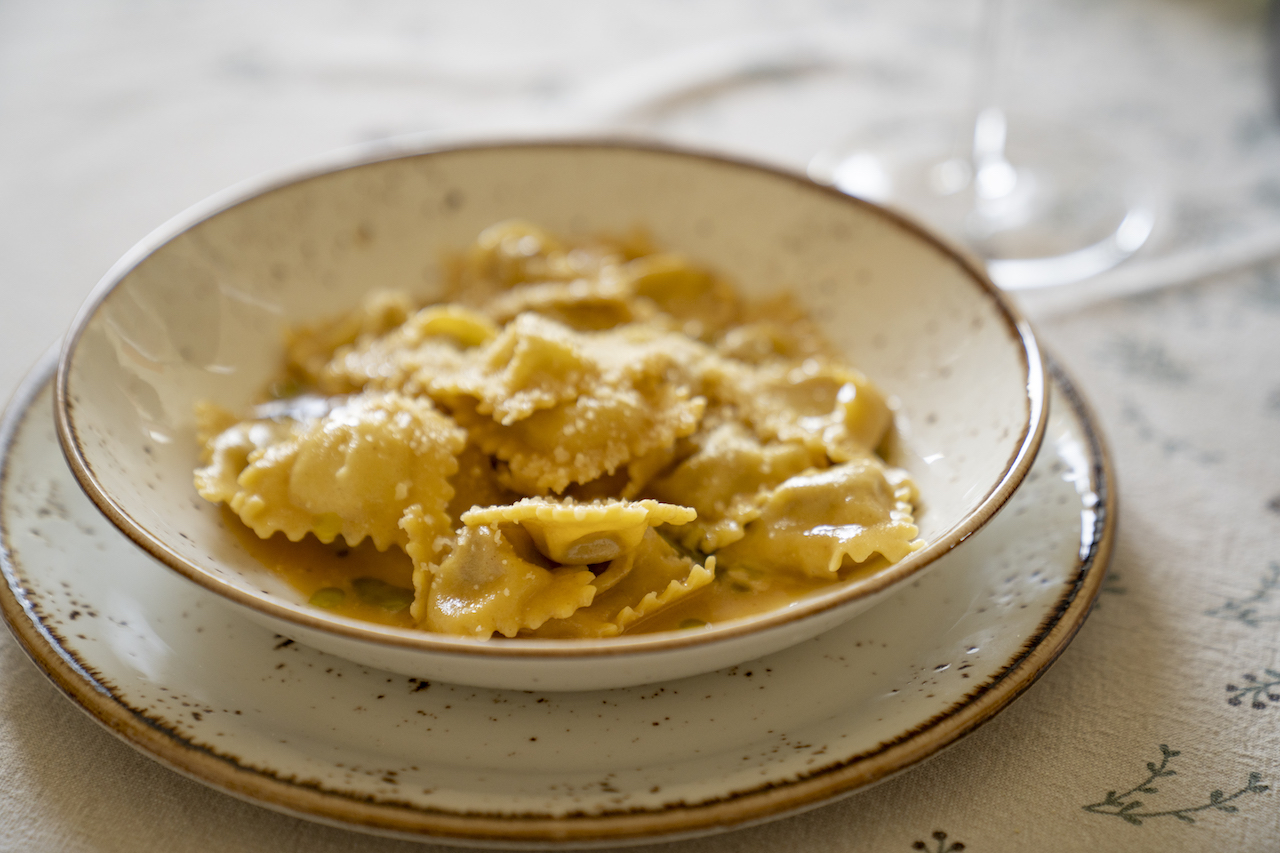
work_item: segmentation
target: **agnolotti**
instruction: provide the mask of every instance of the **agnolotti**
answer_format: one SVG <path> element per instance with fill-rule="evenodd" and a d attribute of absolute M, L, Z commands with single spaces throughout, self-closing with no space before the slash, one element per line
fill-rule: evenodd
<path fill-rule="evenodd" d="M 790 477 L 768 493 L 756 518 L 746 526 L 745 535 L 721 551 L 723 560 L 771 572 L 799 572 L 814 577 L 836 579 L 843 566 L 863 564 L 877 554 L 892 564 L 922 546 L 912 516 L 913 486 L 898 472 L 888 472 L 870 457 Z"/>
<path fill-rule="evenodd" d="M 444 266 L 443 300 L 423 300 L 397 291 L 378 291 L 348 315 L 321 319 L 288 332 L 281 374 L 248 418 L 203 403 L 196 412 L 203 464 L 194 475 L 199 495 L 225 507 L 234 530 L 274 546 L 272 564 L 313 604 L 358 618 L 372 607 L 390 624 L 470 638 L 603 638 L 644 631 L 692 629 L 761 611 L 904 558 L 919 547 L 914 485 L 878 453 L 894 425 L 891 399 L 833 350 L 801 307 L 784 297 L 760 303 L 742 299 L 724 277 L 678 253 L 658 251 L 643 233 L 570 240 L 523 221 L 495 224 Z M 325 574 L 288 560 L 288 546 L 305 538 L 328 548 Z"/>
<path fill-rule="evenodd" d="M 363 335 L 351 342 L 334 348 L 326 362 L 316 370 L 314 382 L 320 390 L 332 394 L 368 389 L 396 390 L 419 396 L 427 385 L 440 377 L 462 369 L 466 362 L 464 351 L 488 342 L 497 336 L 497 329 L 487 317 L 459 306 L 427 306 L 406 316 L 403 322 L 381 335 Z"/>
<path fill-rule="evenodd" d="M 716 557 L 708 556 L 704 565 L 677 551 L 672 545 L 651 529 L 646 529 L 637 548 L 613 560 L 595 582 L 602 589 L 591 604 L 576 611 L 571 615 L 547 622 L 533 635 L 546 638 L 603 637 L 617 636 L 649 615 L 657 613 L 707 587 L 715 578 Z"/>
<path fill-rule="evenodd" d="M 339 535 L 352 546 L 369 537 L 379 550 L 408 543 L 399 521 L 407 514 L 423 519 L 433 532 L 448 533 L 450 523 L 444 511 L 454 491 L 447 481 L 457 468 L 456 455 L 465 445 L 465 434 L 429 402 L 393 393 L 372 392 L 345 399 L 321 416 L 250 421 L 237 424 L 208 441 L 209 465 L 196 471 L 196 488 L 205 499 L 223 502 L 249 527 L 264 538 L 280 531 L 295 542 L 310 534 L 327 543 Z"/>
<path fill-rule="evenodd" d="M 743 537 L 745 524 L 757 518 L 767 497 L 767 490 L 791 476 L 821 463 L 823 456 L 804 443 L 771 441 L 763 442 L 743 423 L 730 419 L 699 435 L 696 450 L 662 477 L 651 484 L 650 491 L 657 496 L 686 503 L 698 513 L 697 519 L 680 527 L 680 541 L 688 548 L 711 553 Z"/>
<path fill-rule="evenodd" d="M 580 566 L 557 566 L 539 556 L 518 528 L 481 525 L 462 529 L 449 555 L 438 565 L 415 566 L 414 585 L 416 596 L 410 611 L 422 627 L 438 632 L 487 639 L 495 633 L 514 638 L 522 631 L 538 629 L 551 618 L 567 618 L 580 608 L 590 604 L 595 595 L 594 573 Z"/>

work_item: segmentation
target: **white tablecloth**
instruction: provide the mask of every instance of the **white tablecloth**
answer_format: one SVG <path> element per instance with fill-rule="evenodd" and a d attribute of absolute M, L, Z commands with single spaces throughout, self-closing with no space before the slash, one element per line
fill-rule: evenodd
<path fill-rule="evenodd" d="M 402 133 L 533 126 L 542 120 L 603 121 L 800 167 L 817 149 L 890 112 L 942 110 L 965 102 L 976 5 L 938 0 L 895 3 L 571 2 L 296 3 L 6 2 L 0 9 L 0 394 L 6 394 L 68 324 L 82 298 L 117 257 L 166 218 L 230 183 L 343 145 Z M 1280 835 L 1280 604 L 1280 267 L 1263 264 L 1134 297 L 1027 300 L 1044 341 L 1072 371 L 1097 409 L 1117 462 L 1122 511 L 1118 548 L 1102 602 L 1058 664 L 1013 706 L 949 751 L 871 790 L 801 816 L 663 849 L 696 851 L 1123 850 L 1277 850 Z M 1263 4 L 1246 0 L 1025 0 L 1018 9 L 1006 102 L 1098 130 L 1134 154 L 1168 191 L 1156 237 L 1129 266 L 1135 271 L 1187 269 L 1178 258 L 1246 258 L 1280 234 L 1280 129 L 1264 88 Z M 204 788 L 163 769 L 96 726 L 46 682 L 7 635 L 0 635 L 0 849 L 30 851 L 310 851 L 424 849 L 285 817 Z M 822 66 L 766 73 L 655 102 L 649 97 L 682 78 L 713 81 L 742 54 L 780 55 L 792 43 L 821 45 Z M 1147 777 L 1148 763 L 1171 770 L 1132 821 L 1104 802 Z"/>

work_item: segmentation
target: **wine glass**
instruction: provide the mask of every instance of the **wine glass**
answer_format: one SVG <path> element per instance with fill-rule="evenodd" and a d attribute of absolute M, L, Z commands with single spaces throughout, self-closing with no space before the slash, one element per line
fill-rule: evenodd
<path fill-rule="evenodd" d="M 985 261 L 992 280 L 1009 290 L 1045 287 L 1084 280 L 1119 264 L 1146 243 L 1155 223 L 1155 200 L 1139 169 L 1114 147 L 1080 129 L 1006 111 L 1000 104 L 999 86 L 1004 74 L 1011 8 L 1007 0 L 982 0 L 972 109 L 965 117 L 913 117 L 876 124 L 843 145 L 819 153 L 809 164 L 810 177 L 854 195 L 904 210 L 964 243 Z"/>

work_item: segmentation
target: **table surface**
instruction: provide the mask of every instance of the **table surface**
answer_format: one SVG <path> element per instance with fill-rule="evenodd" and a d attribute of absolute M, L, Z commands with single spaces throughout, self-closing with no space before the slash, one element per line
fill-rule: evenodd
<path fill-rule="evenodd" d="M 1153 243 L 1105 282 L 1024 299 L 1043 341 L 1076 377 L 1095 408 L 1116 460 L 1122 515 L 1117 551 L 1098 607 L 1057 665 L 1004 713 L 945 753 L 870 790 L 800 816 L 723 835 L 665 845 L 671 851 L 772 851 L 1275 850 L 1280 843 L 1280 390 L 1280 264 L 1238 265 L 1280 249 L 1280 130 L 1265 83 L 1264 4 L 1250 0 L 1024 0 L 1016 4 L 1005 103 L 1098 131 L 1132 154 L 1165 192 Z M 933 114 L 966 102 L 977 10 L 976 2 L 689 2 L 384 2 L 375 8 L 335 0 L 191 3 L 9 0 L 0 7 L 0 389 L 5 397 L 67 326 L 80 302 L 116 258 L 167 218 L 229 184 L 350 144 L 410 133 L 482 133 L 569 123 L 619 127 L 801 168 L 813 153 L 879 118 L 910 111 Z M 0 631 L 0 849 L 32 851 L 380 851 L 429 849 L 296 820 L 206 789 L 135 753 L 71 706 Z M 1133 820 L 1092 805 L 1140 784 L 1166 755 L 1168 771 Z M 1245 788 L 1253 773 L 1259 785 L 1218 809 L 1213 804 Z M 824 61 L 794 63 L 795 45 Z M 1118 298 L 1133 286 L 1174 285 Z M 754 55 L 751 73 L 725 74 Z"/>

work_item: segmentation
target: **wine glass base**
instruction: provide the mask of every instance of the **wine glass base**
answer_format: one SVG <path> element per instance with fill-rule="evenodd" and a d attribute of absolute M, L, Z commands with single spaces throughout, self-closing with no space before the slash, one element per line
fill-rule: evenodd
<path fill-rule="evenodd" d="M 1117 265 L 1145 244 L 1155 223 L 1155 203 L 1138 170 L 1109 145 L 1075 129 L 1014 113 L 1008 118 L 1004 157 L 976 172 L 972 164 L 973 124 L 959 119 L 906 118 L 874 126 L 849 143 L 820 153 L 810 162 L 809 177 L 848 193 L 906 212 L 967 246 L 986 262 L 989 274 L 1000 287 L 1012 290 L 1051 286 L 1085 279 Z"/>

